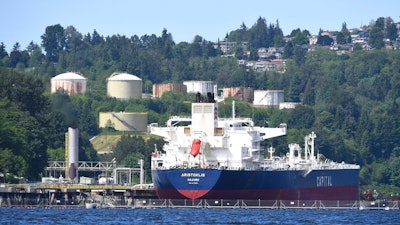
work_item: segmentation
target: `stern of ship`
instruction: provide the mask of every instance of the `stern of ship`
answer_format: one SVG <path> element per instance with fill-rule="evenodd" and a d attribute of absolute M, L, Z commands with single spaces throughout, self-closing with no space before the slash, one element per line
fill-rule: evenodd
<path fill-rule="evenodd" d="M 152 171 L 152 175 L 155 188 L 159 198 L 164 198 L 175 199 L 180 198 L 196 199 L 200 198 L 205 195 L 210 191 L 211 191 L 219 179 L 221 174 L 221 170 L 215 169 L 198 169 L 194 168 L 192 169 L 160 169 Z"/>

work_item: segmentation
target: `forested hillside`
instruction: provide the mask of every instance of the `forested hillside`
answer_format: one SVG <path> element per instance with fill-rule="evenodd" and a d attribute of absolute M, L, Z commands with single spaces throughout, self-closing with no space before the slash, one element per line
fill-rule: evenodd
<path fill-rule="evenodd" d="M 285 100 L 303 104 L 292 110 L 286 110 L 255 108 L 244 102 L 236 102 L 237 116 L 252 117 L 258 125 L 276 126 L 283 122 L 288 124 L 288 135 L 262 144 L 268 147 L 272 144 L 278 149 L 277 154 L 285 152 L 289 142 L 303 143 L 303 136 L 312 130 L 317 133 L 316 147 L 326 158 L 360 164 L 362 168 L 360 177 L 363 185 L 385 184 L 400 188 L 400 50 L 386 49 L 379 45 L 368 51 L 355 48 L 351 54 L 342 55 L 318 45 L 313 51 L 306 51 L 301 46 L 307 42 L 308 31 L 295 30 L 287 37 L 289 41 L 285 41 L 278 23 L 268 25 L 262 17 L 250 28 L 242 27 L 227 34 L 227 41 L 249 41 L 251 58 L 258 47 L 280 46 L 286 49 L 286 73 L 266 72 L 258 73 L 238 64 L 237 58 L 222 57 L 222 52 L 200 36 L 196 36 L 192 42 L 174 43 L 172 36 L 165 28 L 160 35 L 149 35 L 128 37 L 117 35 L 104 37 L 96 32 L 83 35 L 72 26 L 65 28 L 59 25 L 47 26 L 40 45 L 32 43 L 23 51 L 17 43 L 8 55 L 4 45 L 0 45 L 0 160 L 0 172 L 35 179 L 39 178 L 48 159 L 63 160 L 64 134 L 69 126 L 79 127 L 81 133 L 80 160 L 97 160 L 98 156 L 89 142 L 90 138 L 102 132 L 97 125 L 98 113 L 102 111 L 123 111 L 148 112 L 148 122 L 163 124 L 171 114 L 189 114 L 191 96 L 169 93 L 158 99 L 132 99 L 128 101 L 120 101 L 106 96 L 106 78 L 116 71 L 121 71 L 136 75 L 144 81 L 143 91 L 149 93 L 154 83 L 179 82 L 186 80 L 213 80 L 220 87 L 251 87 L 255 89 L 276 89 L 285 91 Z M 151 138 L 146 143 L 142 137 L 125 135 L 115 150 L 120 163 L 133 167 L 137 158 L 149 157 L 155 143 L 161 146 L 160 140 Z M 88 78 L 88 92 L 84 95 L 67 95 L 60 93 L 49 95 L 50 77 L 68 71 L 78 71 Z M 229 99 L 220 108 L 221 116 L 230 116 L 231 103 Z M 377 32 L 373 23 L 369 30 Z M 382 35 L 387 35 L 387 30 L 381 30 Z"/>

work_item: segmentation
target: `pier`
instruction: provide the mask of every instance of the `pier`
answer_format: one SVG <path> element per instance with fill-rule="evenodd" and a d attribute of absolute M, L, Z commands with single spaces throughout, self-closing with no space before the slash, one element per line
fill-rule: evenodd
<path fill-rule="evenodd" d="M 140 168 L 132 168 L 118 167 L 115 161 L 107 162 L 78 161 L 77 168 L 80 171 L 90 172 L 107 175 L 98 179 L 86 177 L 80 177 L 79 182 L 77 179 L 73 180 L 64 178 L 67 168 L 67 163 L 64 161 L 49 161 L 48 165 L 45 169 L 45 173 L 49 177 L 43 177 L 41 183 L 32 183 L 14 184 L 0 183 L 0 207 L 12 207 L 49 206 L 54 207 L 58 206 L 79 207 L 92 204 L 100 207 L 113 206 L 130 206 L 135 199 L 143 199 L 141 198 L 152 199 L 157 198 L 155 191 L 151 184 L 144 184 L 144 177 L 143 160 L 139 160 Z M 134 179 L 139 180 L 140 184 L 134 184 Z"/>
<path fill-rule="evenodd" d="M 373 201 L 332 201 L 312 200 L 308 201 L 296 200 L 236 200 L 214 199 L 198 199 L 194 200 L 186 199 L 158 199 L 154 189 L 149 185 L 137 185 L 133 186 L 119 185 L 96 185 L 74 184 L 50 184 L 39 183 L 35 184 L 0 184 L 0 207 L 7 208 L 66 208 L 128 208 L 132 209 L 145 208 L 181 208 L 238 209 L 277 209 L 281 210 L 288 209 L 341 210 L 399 210 L 399 199 L 385 199 Z"/>
<path fill-rule="evenodd" d="M 138 185 L 132 186 L 108 184 L 104 185 L 67 184 L 62 184 L 56 183 L 54 184 L 40 183 L 34 184 L 0 184 L 0 207 L 24 207 L 37 206 L 41 207 L 48 206 L 56 206 L 81 207 L 90 203 L 94 203 L 99 206 L 103 207 L 108 206 L 123 206 L 132 205 L 132 202 L 136 199 L 152 199 L 157 198 L 154 189 L 147 185 Z"/>

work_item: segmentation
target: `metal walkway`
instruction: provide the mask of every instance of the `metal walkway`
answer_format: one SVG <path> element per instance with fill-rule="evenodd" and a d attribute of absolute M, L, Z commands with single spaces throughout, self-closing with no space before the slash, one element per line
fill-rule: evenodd
<path fill-rule="evenodd" d="M 105 174 L 109 174 L 114 180 L 114 184 L 124 184 L 133 185 L 133 177 L 136 176 L 140 178 L 140 184 L 143 184 L 143 180 L 144 172 L 142 163 L 141 168 L 137 168 L 117 167 L 115 162 L 108 162 L 86 161 L 78 161 L 78 171 L 99 172 Z M 66 173 L 67 166 L 65 161 L 49 161 L 48 165 L 45 169 L 46 174 L 55 178 L 65 175 Z"/>

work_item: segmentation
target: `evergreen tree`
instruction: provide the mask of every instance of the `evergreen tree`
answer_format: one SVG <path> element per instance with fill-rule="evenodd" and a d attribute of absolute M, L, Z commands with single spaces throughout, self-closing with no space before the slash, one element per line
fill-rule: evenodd
<path fill-rule="evenodd" d="M 369 34 L 369 39 L 368 43 L 374 48 L 379 49 L 384 47 L 384 19 L 383 17 L 379 17 L 372 26 L 371 30 Z"/>
<path fill-rule="evenodd" d="M 46 27 L 45 35 L 44 33 L 41 37 L 42 41 L 42 46 L 46 52 L 46 55 L 47 59 L 51 62 L 57 62 L 58 60 L 59 54 L 63 49 L 64 51 L 65 43 L 64 28 L 59 24 L 55 25 L 54 25 Z"/>
<path fill-rule="evenodd" d="M 165 28 L 162 32 L 161 41 L 162 48 L 163 50 L 163 54 L 164 58 L 169 59 L 171 59 L 173 56 L 173 51 L 172 53 L 173 45 L 175 45 L 175 44 L 170 33 L 167 33 L 167 31 Z"/>
<path fill-rule="evenodd" d="M 338 32 L 336 39 L 336 40 L 338 44 L 342 44 L 351 43 L 352 42 L 351 37 L 351 35 L 347 28 L 347 27 L 346 23 L 343 23 L 342 26 L 342 28 L 340 32 Z"/>
<path fill-rule="evenodd" d="M 333 38 L 332 38 L 327 35 L 321 35 L 323 36 L 319 36 L 317 40 L 317 44 L 323 46 L 330 46 L 334 44 L 334 42 Z"/>
<path fill-rule="evenodd" d="M 17 64 L 18 63 L 22 61 L 22 54 L 20 50 L 20 46 L 18 42 L 13 46 L 13 48 L 10 54 L 10 67 L 15 68 Z"/>
<path fill-rule="evenodd" d="M 240 28 L 236 30 L 229 32 L 226 37 L 225 39 L 226 41 L 235 42 L 246 42 L 248 41 L 249 33 L 247 26 L 243 22 L 240 26 Z"/>
<path fill-rule="evenodd" d="M 279 21 L 277 19 L 275 28 L 274 32 L 273 41 L 274 44 L 272 45 L 275 47 L 283 47 L 285 44 L 283 32 L 280 27 L 279 25 Z"/>
<path fill-rule="evenodd" d="M 293 30 L 290 35 L 291 39 L 292 37 L 292 42 L 294 46 L 297 45 L 301 45 L 310 43 L 309 42 L 309 38 L 310 34 L 309 31 L 305 30 L 301 31 L 298 27 L 298 29 Z"/>
<path fill-rule="evenodd" d="M 393 41 L 395 41 L 398 36 L 398 30 L 396 25 L 390 17 L 389 17 L 385 19 L 385 37 L 390 40 Z"/>
<path fill-rule="evenodd" d="M 8 66 L 8 60 L 9 62 L 8 54 L 6 50 L 6 47 L 2 41 L 0 44 L 0 66 Z"/>
<path fill-rule="evenodd" d="M 268 35 L 268 29 L 267 24 L 265 18 L 263 18 L 259 17 L 257 21 L 250 29 L 250 34 L 249 43 L 251 47 L 251 48 L 256 49 L 263 47 L 268 47 L 268 38 L 267 33 Z"/>

